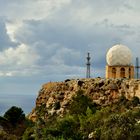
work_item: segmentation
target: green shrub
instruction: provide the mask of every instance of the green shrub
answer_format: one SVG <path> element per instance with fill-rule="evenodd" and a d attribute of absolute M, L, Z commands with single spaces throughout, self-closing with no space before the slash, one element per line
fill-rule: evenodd
<path fill-rule="evenodd" d="M 139 103 L 140 105 L 140 101 L 138 97 L 134 96 L 132 99 L 132 103 L 133 107 L 137 106 Z"/>
<path fill-rule="evenodd" d="M 71 114 L 83 115 L 81 114 L 86 115 L 87 108 L 89 107 L 92 111 L 94 114 L 96 111 L 96 104 L 92 102 L 90 98 L 87 97 L 89 96 L 84 95 L 83 91 L 81 90 L 80 90 L 75 94 L 77 95 L 73 97 L 73 100 L 69 108 L 70 115 Z"/>
<path fill-rule="evenodd" d="M 58 121 L 58 125 L 57 128 L 62 134 L 62 135 L 65 139 L 70 138 L 76 140 L 80 140 L 81 138 L 81 136 L 79 132 L 78 131 L 79 127 L 80 128 L 79 120 L 78 122 L 77 119 L 73 116 L 66 116 L 65 118 Z"/>
<path fill-rule="evenodd" d="M 22 137 L 22 140 L 34 140 L 35 139 L 34 128 L 35 127 L 30 128 L 30 127 L 26 129 Z"/>
<path fill-rule="evenodd" d="M 18 138 L 14 135 L 9 134 L 2 130 L 0 130 L 0 140 L 18 140 Z"/>

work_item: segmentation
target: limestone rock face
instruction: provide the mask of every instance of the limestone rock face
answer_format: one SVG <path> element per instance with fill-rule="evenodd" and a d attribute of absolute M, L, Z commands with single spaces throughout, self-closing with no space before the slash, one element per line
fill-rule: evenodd
<path fill-rule="evenodd" d="M 42 107 L 42 109 L 47 110 L 45 114 L 41 114 L 43 119 L 47 119 L 49 117 L 47 116 L 57 115 L 62 116 L 66 113 L 68 105 L 72 102 L 72 97 L 77 94 L 75 93 L 79 90 L 83 90 L 85 94 L 89 96 L 94 102 L 103 106 L 105 106 L 113 103 L 117 101 L 121 95 L 124 95 L 127 99 L 131 99 L 132 97 L 136 96 L 140 98 L 140 80 L 116 79 L 106 79 L 98 78 L 92 79 L 72 79 L 70 80 L 68 79 L 63 82 L 50 82 L 46 84 L 43 85 L 39 92 L 38 96 L 36 100 L 36 106 L 28 116 L 28 118 L 34 121 L 38 118 L 37 109 L 38 107 Z"/>

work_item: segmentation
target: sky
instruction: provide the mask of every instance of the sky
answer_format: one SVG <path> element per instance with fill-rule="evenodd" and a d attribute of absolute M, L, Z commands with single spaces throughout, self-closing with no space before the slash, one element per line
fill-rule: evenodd
<path fill-rule="evenodd" d="M 10 107 L 10 105 L 22 105 L 26 112 L 29 112 L 35 103 L 35 99 L 41 86 L 45 83 L 51 81 L 62 81 L 69 78 L 84 78 L 86 74 L 86 58 L 87 52 L 90 52 L 91 58 L 91 77 L 104 77 L 105 73 L 106 58 L 106 54 L 109 48 L 117 44 L 122 44 L 127 46 L 131 49 L 133 56 L 133 62 L 135 65 L 135 57 L 139 57 L 140 47 L 140 8 L 139 10 L 140 0 L 63 0 L 0 0 L 0 109 L 1 109 L 0 113 L 6 108 Z"/>

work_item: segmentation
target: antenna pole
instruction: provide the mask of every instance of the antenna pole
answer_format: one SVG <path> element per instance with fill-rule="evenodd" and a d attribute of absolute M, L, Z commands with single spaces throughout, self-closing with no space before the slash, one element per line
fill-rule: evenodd
<path fill-rule="evenodd" d="M 139 67 L 140 69 L 139 63 L 139 59 L 140 58 L 136 57 L 136 64 L 135 69 L 136 67 L 136 77 L 138 80 L 139 76 Z"/>
<path fill-rule="evenodd" d="M 91 65 L 90 61 L 91 57 L 90 59 L 90 53 L 88 51 L 87 56 L 87 65 L 86 63 L 87 67 L 86 78 L 90 78 L 90 65 Z"/>

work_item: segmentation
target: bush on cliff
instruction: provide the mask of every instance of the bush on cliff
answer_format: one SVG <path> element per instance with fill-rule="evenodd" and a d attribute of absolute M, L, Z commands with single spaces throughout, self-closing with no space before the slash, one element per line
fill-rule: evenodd
<path fill-rule="evenodd" d="M 69 113 L 75 115 L 73 114 L 78 115 L 86 115 L 86 111 L 88 107 L 89 108 L 93 111 L 91 112 L 94 113 L 96 112 L 96 107 L 97 107 L 96 103 L 91 102 L 93 101 L 87 96 L 83 94 L 85 93 L 81 90 L 80 90 L 75 94 L 77 95 L 73 97 L 73 100 L 69 107 Z"/>

